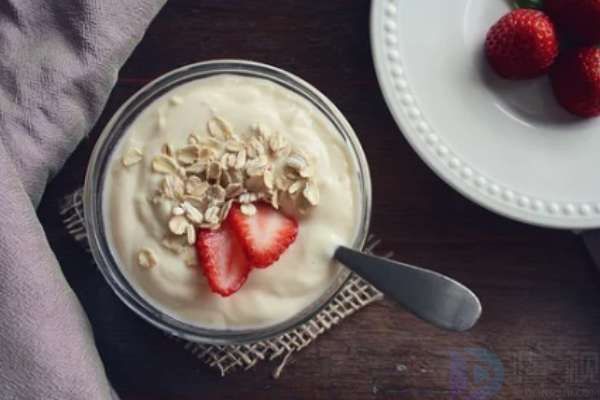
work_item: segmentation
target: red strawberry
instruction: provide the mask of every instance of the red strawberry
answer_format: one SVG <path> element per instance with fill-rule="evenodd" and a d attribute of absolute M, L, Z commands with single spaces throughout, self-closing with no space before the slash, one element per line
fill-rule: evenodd
<path fill-rule="evenodd" d="M 251 268 L 250 264 L 240 241 L 234 233 L 230 224 L 225 220 L 219 229 L 215 230 L 199 229 L 197 236 L 196 247 L 199 260 L 212 291 L 224 296 L 228 296 L 239 290 L 246 280 Z"/>
<path fill-rule="evenodd" d="M 572 113 L 584 117 L 591 117 L 600 115 L 600 48 L 591 47 L 573 50 L 561 55 L 551 72 L 551 81 L 555 96 L 558 102 L 566 109 Z"/>
<path fill-rule="evenodd" d="M 256 203 L 257 210 L 254 216 L 248 216 L 242 213 L 239 205 L 232 207 L 228 218 L 230 219 L 232 227 L 239 237 L 242 243 L 252 265 L 261 268 L 267 267 L 279 259 L 280 255 L 295 241 L 298 231 L 298 225 L 295 219 L 286 216 L 269 205 L 262 203 Z"/>
<path fill-rule="evenodd" d="M 559 46 L 555 30 L 551 20 L 541 11 L 530 9 L 516 9 L 505 15 L 489 30 L 485 43 L 485 51 L 488 61 L 496 72 L 504 78 L 513 79 L 523 79 L 536 77 L 545 73 L 553 63 L 558 54 Z"/>
<path fill-rule="evenodd" d="M 556 24 L 559 30 L 563 31 L 567 35 L 573 40 L 580 44 L 591 45 L 600 43 L 600 0 L 546 0 L 544 6 L 548 14 Z"/>

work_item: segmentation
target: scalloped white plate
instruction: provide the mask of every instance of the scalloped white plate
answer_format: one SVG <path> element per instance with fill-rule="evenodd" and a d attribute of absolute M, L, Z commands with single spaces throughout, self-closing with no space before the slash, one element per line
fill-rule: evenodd
<path fill-rule="evenodd" d="M 388 106 L 406 138 L 421 157 L 438 175 L 460 192 L 481 205 L 502 215 L 532 224 L 561 228 L 587 228 L 600 226 L 600 119 L 580 120 L 563 111 L 555 102 L 546 78 L 521 82 L 509 82 L 497 78 L 487 65 L 482 54 L 483 43 L 487 30 L 498 18 L 509 10 L 509 2 L 502 0 L 374 0 L 371 12 L 371 40 L 377 75 Z"/>

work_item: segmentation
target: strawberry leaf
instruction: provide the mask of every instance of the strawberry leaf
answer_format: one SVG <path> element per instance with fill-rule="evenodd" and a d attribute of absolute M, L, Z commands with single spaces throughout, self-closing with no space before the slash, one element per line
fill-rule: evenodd
<path fill-rule="evenodd" d="M 513 2 L 514 9 L 515 8 L 527 8 L 536 9 L 540 10 L 543 9 L 543 0 L 517 0 Z"/>

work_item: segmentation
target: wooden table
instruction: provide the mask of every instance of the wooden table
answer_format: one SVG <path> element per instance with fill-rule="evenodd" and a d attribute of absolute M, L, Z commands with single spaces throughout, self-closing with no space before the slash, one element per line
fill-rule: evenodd
<path fill-rule="evenodd" d="M 571 233 L 531 227 L 499 217 L 466 200 L 438 179 L 408 146 L 385 106 L 375 77 L 369 45 L 369 0 L 294 1 L 288 0 L 251 1 L 171 0 L 152 24 L 146 36 L 126 65 L 96 128 L 49 187 L 40 211 L 48 236 L 68 278 L 88 312 L 109 377 L 124 400 L 247 399 L 543 399 L 597 399 L 600 395 L 600 288 L 598 276 L 579 237 Z M 466 283 L 478 293 L 484 305 L 484 315 L 474 330 L 462 334 L 439 331 L 386 301 L 368 307 L 292 358 L 279 380 L 270 377 L 276 365 L 263 363 L 251 371 L 235 373 L 223 379 L 178 344 L 141 320 L 123 306 L 94 268 L 88 254 L 71 241 L 62 228 L 56 211 L 58 198 L 82 184 L 84 169 L 95 138 L 119 105 L 149 80 L 184 64 L 218 58 L 243 58 L 270 63 L 295 73 L 318 87 L 342 110 L 357 131 L 371 165 L 374 193 L 372 232 L 383 239 L 382 250 L 393 250 L 400 260 L 437 269 Z M 467 386 L 463 393 L 451 394 L 463 383 Z M 474 375 L 462 373 L 461 360 Z M 475 397 L 478 388 L 491 393 Z M 494 385 L 502 387 L 494 398 Z"/>

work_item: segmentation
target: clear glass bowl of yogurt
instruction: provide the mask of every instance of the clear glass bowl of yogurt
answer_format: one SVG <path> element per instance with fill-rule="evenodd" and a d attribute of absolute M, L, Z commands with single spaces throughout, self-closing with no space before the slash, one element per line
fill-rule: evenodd
<path fill-rule="evenodd" d="M 366 158 L 354 131 L 339 110 L 318 90 L 292 74 L 268 65 L 243 60 L 218 60 L 189 65 L 170 72 L 145 86 L 120 108 L 103 131 L 93 151 L 87 173 L 84 191 L 84 210 L 91 251 L 100 270 L 119 298 L 136 313 L 153 325 L 173 335 L 196 342 L 219 345 L 250 343 L 274 337 L 302 324 L 318 313 L 344 285 L 351 274 L 331 258 L 338 243 L 358 249 L 363 248 L 368 232 L 371 210 L 371 182 Z M 190 134 L 204 135 L 206 123 L 215 115 L 224 116 L 235 130 L 246 131 L 262 123 L 279 132 L 314 160 L 315 178 L 320 191 L 320 203 L 305 215 L 298 215 L 299 234 L 296 240 L 277 262 L 267 269 L 256 269 L 238 292 L 226 298 L 212 293 L 199 267 L 191 266 L 189 259 L 161 247 L 161 239 L 165 233 L 163 210 L 151 201 L 149 186 L 160 185 L 151 168 L 153 158 L 168 146 L 181 147 L 190 139 Z M 152 251 L 152 268 L 140 268 L 140 248 Z"/>

